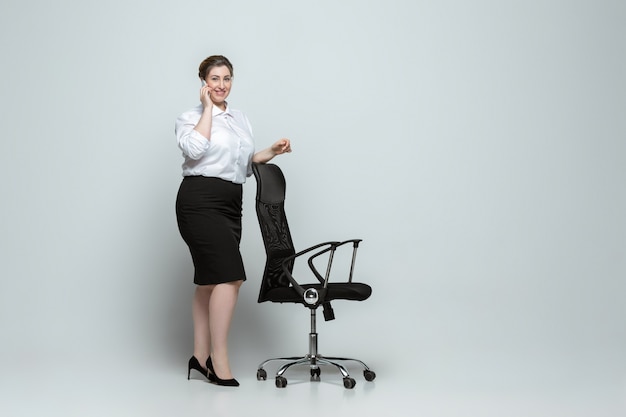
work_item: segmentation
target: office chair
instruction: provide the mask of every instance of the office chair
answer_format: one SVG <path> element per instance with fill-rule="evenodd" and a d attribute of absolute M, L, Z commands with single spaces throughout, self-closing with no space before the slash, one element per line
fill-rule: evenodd
<path fill-rule="evenodd" d="M 287 369 L 296 365 L 309 365 L 312 380 L 319 380 L 321 372 L 319 365 L 328 365 L 336 367 L 342 373 L 344 388 L 353 389 L 356 382 L 340 362 L 353 361 L 362 364 L 364 377 L 367 381 L 373 381 L 377 375 L 365 363 L 357 359 L 336 357 L 326 357 L 318 354 L 318 335 L 316 331 L 316 313 L 318 308 L 322 307 L 325 320 L 334 320 L 334 314 L 330 302 L 334 300 L 362 301 L 370 297 L 372 289 L 369 285 L 352 281 L 357 249 L 361 240 L 331 241 L 320 243 L 296 253 L 292 240 L 284 209 L 286 183 L 281 169 L 273 164 L 254 164 L 252 168 L 257 183 L 256 210 L 267 257 L 259 295 L 258 302 L 292 303 L 301 304 L 310 310 L 309 354 L 298 357 L 285 357 L 269 359 L 260 364 L 257 371 L 257 380 L 267 380 L 265 365 L 273 361 L 288 361 L 277 371 L 275 379 L 276 388 L 285 388 L 288 380 L 283 376 Z M 337 249 L 352 247 L 352 259 L 348 276 L 346 282 L 330 282 L 330 275 L 333 258 Z M 300 283 L 292 274 L 295 261 L 303 255 L 308 255 L 307 264 L 317 281 L 312 283 Z M 314 264 L 315 259 L 327 259 L 325 275 L 321 275 Z"/>

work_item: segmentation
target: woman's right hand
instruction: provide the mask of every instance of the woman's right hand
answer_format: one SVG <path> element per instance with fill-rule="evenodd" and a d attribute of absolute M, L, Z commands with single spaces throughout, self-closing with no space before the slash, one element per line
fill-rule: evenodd
<path fill-rule="evenodd" d="M 211 90 L 209 86 L 205 84 L 201 87 L 200 94 L 200 101 L 201 101 L 204 108 L 208 109 L 212 109 L 213 103 L 210 96 L 211 92 Z"/>

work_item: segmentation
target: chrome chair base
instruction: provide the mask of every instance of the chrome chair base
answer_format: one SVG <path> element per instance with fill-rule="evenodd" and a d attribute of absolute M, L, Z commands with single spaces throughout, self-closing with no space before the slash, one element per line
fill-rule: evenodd
<path fill-rule="evenodd" d="M 267 373 L 264 366 L 274 361 L 286 361 L 287 363 L 280 367 L 275 376 L 277 388 L 284 388 L 287 384 L 287 380 L 283 375 L 290 367 L 306 365 L 310 367 L 311 380 L 315 381 L 320 379 L 321 370 L 320 365 L 334 366 L 342 374 L 344 387 L 348 389 L 354 388 L 356 384 L 356 380 L 350 376 L 345 366 L 336 361 L 353 361 L 362 365 L 364 369 L 363 374 L 366 381 L 374 381 L 376 374 L 365 363 L 358 359 L 338 357 L 325 357 L 321 355 L 313 356 L 309 354 L 303 357 L 285 357 L 268 359 L 260 364 L 257 371 L 257 380 L 267 380 Z"/>
<path fill-rule="evenodd" d="M 364 368 L 363 373 L 365 380 L 371 382 L 376 378 L 376 374 L 362 361 L 354 358 L 336 357 L 326 357 L 317 353 L 317 345 L 318 335 L 315 331 L 315 310 L 311 309 L 311 324 L 312 330 L 309 334 L 309 348 L 310 352 L 307 355 L 299 357 L 286 357 L 274 358 L 266 360 L 259 365 L 257 371 L 257 380 L 267 380 L 267 373 L 264 368 L 269 363 L 276 361 L 288 362 L 279 368 L 275 376 L 276 382 L 276 387 L 283 388 L 287 386 L 287 379 L 282 375 L 290 368 L 294 366 L 310 366 L 311 380 L 315 381 L 320 379 L 321 372 L 320 365 L 333 366 L 342 374 L 344 387 L 351 390 L 356 384 L 356 380 L 350 376 L 345 366 L 337 361 L 345 362 L 348 361 L 356 362 Z"/>

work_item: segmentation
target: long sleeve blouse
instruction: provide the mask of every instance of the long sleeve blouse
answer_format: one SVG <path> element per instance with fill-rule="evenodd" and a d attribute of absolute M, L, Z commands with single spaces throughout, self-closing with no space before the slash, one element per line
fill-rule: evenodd
<path fill-rule="evenodd" d="M 254 154 L 254 143 L 251 125 L 243 112 L 227 107 L 224 112 L 216 106 L 213 107 L 212 118 L 211 136 L 209 140 L 194 129 L 200 119 L 203 108 L 201 104 L 196 107 L 185 112 L 176 119 L 175 126 L 175 133 L 178 146 L 181 150 L 184 158 L 182 169 L 182 176 L 196 176 L 217 177 L 234 183 L 243 184 L 248 176 L 252 175 L 251 166 L 251 161 Z"/>

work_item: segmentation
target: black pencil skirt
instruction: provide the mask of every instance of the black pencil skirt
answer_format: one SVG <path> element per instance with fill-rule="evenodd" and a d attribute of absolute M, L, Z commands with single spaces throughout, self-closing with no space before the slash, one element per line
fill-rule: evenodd
<path fill-rule="evenodd" d="M 181 236 L 189 247 L 195 270 L 194 275 L 194 283 L 198 285 L 209 285 L 246 279 L 243 263 L 239 248 L 241 236 L 242 196 L 242 185 L 223 180 L 219 178 L 196 176 L 185 176 L 179 188 L 176 203 L 176 212 L 178 225 Z"/>

